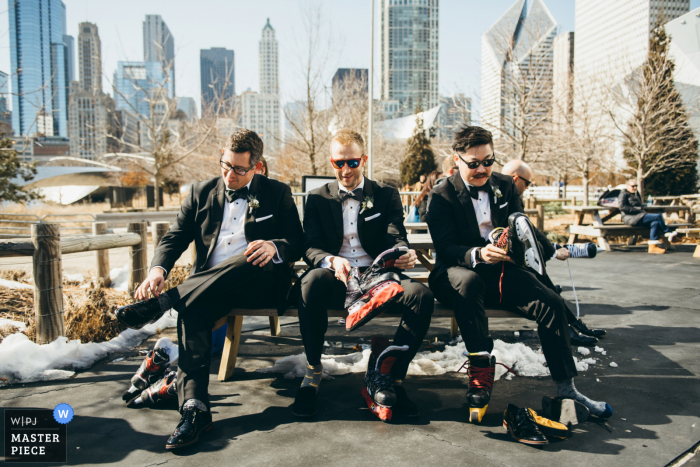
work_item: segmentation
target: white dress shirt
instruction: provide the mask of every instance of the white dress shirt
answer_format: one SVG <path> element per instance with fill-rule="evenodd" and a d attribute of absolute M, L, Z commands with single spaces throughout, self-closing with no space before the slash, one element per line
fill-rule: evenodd
<path fill-rule="evenodd" d="M 361 202 L 349 197 L 342 204 L 343 228 L 343 243 L 337 256 L 347 259 L 350 263 L 351 267 L 365 267 L 369 266 L 373 263 L 373 259 L 361 246 L 358 234 L 358 224 L 359 212 L 361 208 Z M 320 266 L 324 268 L 332 269 L 330 260 L 332 256 L 328 256 L 323 259 Z M 353 190 L 363 189 L 365 180 L 363 176 L 362 182 Z M 349 191 L 339 183 L 339 190 L 345 192 Z"/>
<path fill-rule="evenodd" d="M 487 191 L 483 191 L 479 190 L 479 199 L 474 199 L 469 195 L 473 205 L 481 237 L 488 242 L 488 235 L 494 228 L 491 216 L 489 195 Z M 473 249 L 471 256 L 472 267 L 481 262 L 483 262 L 476 257 L 477 249 Z M 460 175 L 468 192 L 472 185 L 467 183 L 460 171 Z"/>

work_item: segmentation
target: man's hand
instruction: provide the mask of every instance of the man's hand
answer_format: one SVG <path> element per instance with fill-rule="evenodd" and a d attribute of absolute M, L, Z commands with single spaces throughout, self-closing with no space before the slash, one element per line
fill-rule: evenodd
<path fill-rule="evenodd" d="M 277 251 L 273 242 L 261 240 L 257 240 L 250 243 L 244 253 L 248 257 L 247 262 L 253 262 L 253 265 L 263 267 L 277 255 Z"/>
<path fill-rule="evenodd" d="M 555 258 L 559 260 L 564 261 L 568 259 L 570 255 L 568 249 L 566 248 L 561 248 L 556 250 Z"/>
<path fill-rule="evenodd" d="M 347 259 L 337 256 L 332 256 L 330 262 L 331 262 L 331 266 L 335 271 L 335 277 L 340 280 L 347 285 L 347 276 L 350 271 L 351 267 L 350 263 Z"/>
<path fill-rule="evenodd" d="M 506 255 L 506 251 L 501 249 L 497 247 L 492 244 L 488 244 L 479 250 L 479 259 L 485 262 L 492 264 L 505 261 L 512 262 L 511 258 Z"/>
<path fill-rule="evenodd" d="M 417 260 L 417 256 L 416 255 L 415 250 L 411 249 L 407 253 L 403 255 L 394 262 L 394 267 L 401 269 L 406 270 L 414 268 Z"/>
<path fill-rule="evenodd" d="M 149 290 L 154 296 L 158 297 L 162 291 L 165 285 L 165 274 L 163 269 L 159 267 L 155 267 L 150 270 L 149 274 L 144 282 L 142 282 L 135 292 L 134 298 L 140 300 L 147 300 L 149 297 Z"/>

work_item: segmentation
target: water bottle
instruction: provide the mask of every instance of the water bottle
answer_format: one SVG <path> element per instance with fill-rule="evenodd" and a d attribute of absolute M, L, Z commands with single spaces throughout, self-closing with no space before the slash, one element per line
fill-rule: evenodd
<path fill-rule="evenodd" d="M 651 195 L 648 195 L 647 201 L 647 205 L 652 205 L 653 203 L 653 201 Z"/>

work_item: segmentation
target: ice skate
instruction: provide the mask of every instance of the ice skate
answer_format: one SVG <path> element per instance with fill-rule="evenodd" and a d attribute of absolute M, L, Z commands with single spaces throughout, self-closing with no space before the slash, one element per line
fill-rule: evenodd
<path fill-rule="evenodd" d="M 469 378 L 469 389 L 467 393 L 467 399 L 469 406 L 469 421 L 472 423 L 480 423 L 488 407 L 494 380 L 495 370 L 496 358 L 488 352 L 466 353 L 468 360 L 468 365 L 467 369 Z"/>
<path fill-rule="evenodd" d="M 392 417 L 392 407 L 397 403 L 397 395 L 394 388 L 395 379 L 391 373 L 393 365 L 403 352 L 408 350 L 409 346 L 394 346 L 384 337 L 373 337 L 371 344 L 371 352 L 364 381 L 366 386 L 362 388 L 361 393 L 371 412 L 387 423 Z"/>
<path fill-rule="evenodd" d="M 141 395 L 141 392 L 162 378 L 170 364 L 175 364 L 178 359 L 178 350 L 176 345 L 168 338 L 161 338 L 156 343 L 153 350 L 149 352 L 137 371 L 131 379 L 131 387 L 124 393 L 122 397 L 126 404 L 130 405 L 135 399 Z"/>
<path fill-rule="evenodd" d="M 534 228 L 527 217 L 521 213 L 514 213 L 509 216 L 508 221 L 509 226 L 505 228 L 498 227 L 489 233 L 489 239 L 493 245 L 506 251 L 507 255 L 519 266 L 529 268 L 541 275 L 545 275 L 545 263 L 542 252 L 541 247 L 537 241 Z"/>
<path fill-rule="evenodd" d="M 348 315 L 346 319 L 346 330 L 351 331 L 357 329 L 373 318 L 384 312 L 390 305 L 398 300 L 403 294 L 403 289 L 400 284 L 400 278 L 398 274 L 389 270 L 397 259 L 408 251 L 406 247 L 401 247 L 384 252 L 375 261 L 361 276 L 357 268 L 352 268 L 348 277 L 348 284 L 345 305 Z"/>
<path fill-rule="evenodd" d="M 148 407 L 169 402 L 177 402 L 177 390 L 176 386 L 177 372 L 173 369 L 169 369 L 162 378 L 141 392 L 140 396 L 128 403 L 126 407 Z"/>

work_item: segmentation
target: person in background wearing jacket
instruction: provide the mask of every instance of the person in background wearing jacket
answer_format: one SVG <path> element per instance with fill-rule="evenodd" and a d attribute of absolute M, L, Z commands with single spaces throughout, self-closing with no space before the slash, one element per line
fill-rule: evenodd
<path fill-rule="evenodd" d="M 621 212 L 622 219 L 625 224 L 632 226 L 642 226 L 650 228 L 650 239 L 648 245 L 648 254 L 664 254 L 667 250 L 660 246 L 661 242 L 661 236 L 660 231 L 671 241 L 678 233 L 671 230 L 665 223 L 662 214 L 649 214 L 643 209 L 644 205 L 638 191 L 638 185 L 636 180 L 632 179 L 628 179 L 618 198 L 618 205 Z"/>
<path fill-rule="evenodd" d="M 428 196 L 430 192 L 439 178 L 442 177 L 442 172 L 435 170 L 428 175 L 424 184 L 421 192 L 417 198 L 414 204 L 418 213 L 421 222 L 427 222 L 427 206 Z"/>

